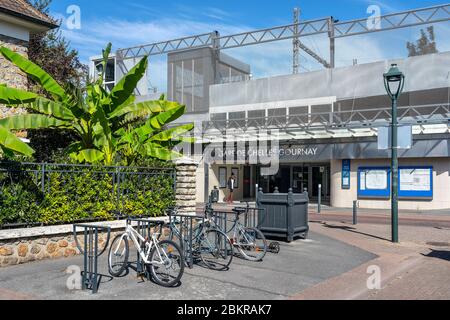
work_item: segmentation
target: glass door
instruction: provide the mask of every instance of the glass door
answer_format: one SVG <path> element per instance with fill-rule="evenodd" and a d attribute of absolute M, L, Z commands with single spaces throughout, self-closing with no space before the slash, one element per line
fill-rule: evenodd
<path fill-rule="evenodd" d="M 302 193 L 306 191 L 307 192 L 308 191 L 309 177 L 309 171 L 308 166 L 299 166 L 293 168 L 293 189 L 294 193 Z"/>
<path fill-rule="evenodd" d="M 312 190 L 310 190 L 309 194 L 312 199 L 316 200 L 318 199 L 319 185 L 322 185 L 321 191 L 322 201 L 329 201 L 330 197 L 330 189 L 331 169 L 329 165 L 325 165 L 321 166 L 314 166 L 311 168 L 312 170 L 311 184 Z"/>
<path fill-rule="evenodd" d="M 313 199 L 318 199 L 319 185 L 322 185 L 323 188 L 323 173 L 324 173 L 321 169 L 321 167 L 312 167 L 312 189 L 310 193 L 311 194 Z M 322 187 L 322 191 L 323 193 L 323 189 Z"/>

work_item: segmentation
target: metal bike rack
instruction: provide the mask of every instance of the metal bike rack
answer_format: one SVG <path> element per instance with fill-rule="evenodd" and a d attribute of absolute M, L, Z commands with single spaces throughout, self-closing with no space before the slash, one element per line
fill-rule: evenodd
<path fill-rule="evenodd" d="M 265 209 L 254 208 L 247 205 L 247 207 L 236 207 L 238 208 L 242 208 L 247 211 L 241 215 L 241 223 L 246 227 L 256 228 L 260 225 L 261 221 L 259 221 L 260 212 L 265 212 Z M 231 230 L 227 229 L 229 225 L 233 226 L 233 221 L 228 219 L 229 216 L 235 216 L 235 212 L 230 212 L 211 210 L 211 218 L 216 225 L 222 230 L 228 234 Z"/>
<path fill-rule="evenodd" d="M 82 290 L 92 290 L 92 294 L 97 294 L 101 278 L 98 273 L 98 259 L 107 249 L 110 239 L 111 228 L 106 226 L 102 226 L 83 224 L 74 224 L 73 229 L 74 240 L 78 249 L 84 256 L 84 262 L 82 276 Z M 103 249 L 99 251 L 99 233 L 103 232 L 107 232 L 107 239 Z M 83 234 L 84 242 L 82 247 L 77 239 L 78 229 L 83 229 L 82 234 Z"/>
<path fill-rule="evenodd" d="M 181 250 L 182 248 L 185 260 L 187 266 L 191 269 L 193 268 L 195 259 L 194 254 L 194 250 L 193 246 L 194 242 L 194 234 L 193 234 L 195 226 L 200 223 L 204 223 L 205 219 L 204 217 L 195 216 L 189 215 L 177 214 L 173 214 L 169 216 L 170 220 L 170 224 L 179 224 L 180 240 Z"/>
<path fill-rule="evenodd" d="M 138 226 L 134 226 L 135 230 L 145 239 L 150 239 L 154 233 L 159 233 L 161 236 L 163 232 L 164 221 L 153 221 L 143 218 L 127 218 L 127 225 L 130 225 L 135 222 Z M 137 263 L 136 270 L 138 275 L 144 274 L 147 279 L 150 279 L 150 275 L 148 271 L 145 266 L 145 264 L 140 255 L 137 251 Z M 146 244 L 142 240 L 138 238 L 139 246 L 140 248 Z"/>
<path fill-rule="evenodd" d="M 248 203 L 247 202 L 247 206 L 245 207 L 247 211 L 244 215 L 244 220 L 245 218 L 244 224 L 246 227 L 255 228 L 259 228 L 265 219 L 265 214 L 266 210 L 264 208 L 250 207 Z M 260 218 L 263 217 L 262 219 Z"/>

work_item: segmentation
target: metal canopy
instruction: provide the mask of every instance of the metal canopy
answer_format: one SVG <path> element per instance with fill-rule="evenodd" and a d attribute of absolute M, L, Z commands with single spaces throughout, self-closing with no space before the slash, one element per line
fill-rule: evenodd
<path fill-rule="evenodd" d="M 156 55 L 207 47 L 219 50 L 235 48 L 258 44 L 323 34 L 327 34 L 330 40 L 330 60 L 328 61 L 300 42 L 299 45 L 301 49 L 327 68 L 334 68 L 335 46 L 335 39 L 339 38 L 416 26 L 441 22 L 450 21 L 450 4 L 445 4 L 432 7 L 411 10 L 380 16 L 380 28 L 368 27 L 366 18 L 340 22 L 332 17 L 300 22 L 287 25 L 251 31 L 232 35 L 220 36 L 218 32 L 207 33 L 183 38 L 118 50 L 117 55 L 123 59 L 137 58 L 146 55 Z"/>
<path fill-rule="evenodd" d="M 245 134 L 254 135 L 260 132 L 278 131 L 284 138 L 279 140 L 294 139 L 312 139 L 344 137 L 373 136 L 377 134 L 377 128 L 389 126 L 391 115 L 391 108 L 375 108 L 357 111 L 330 112 L 305 115 L 295 115 L 274 117 L 247 118 L 230 120 L 210 121 L 203 123 L 203 141 L 225 141 L 230 135 L 239 140 Z M 436 105 L 430 105 L 399 107 L 399 125 L 408 125 L 413 126 L 416 134 L 448 133 L 450 124 L 450 104 L 440 104 Z"/>

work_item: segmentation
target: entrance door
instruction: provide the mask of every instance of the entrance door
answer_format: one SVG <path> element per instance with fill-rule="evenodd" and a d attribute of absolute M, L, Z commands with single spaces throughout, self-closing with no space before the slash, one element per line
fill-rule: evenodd
<path fill-rule="evenodd" d="M 322 168 L 325 168 L 323 167 L 312 167 L 312 190 L 311 195 L 312 193 L 312 198 L 317 199 L 318 199 L 318 193 L 319 185 L 322 185 L 323 188 L 323 176 L 324 172 Z"/>
<path fill-rule="evenodd" d="M 293 189 L 294 193 L 302 193 L 306 191 L 308 191 L 309 175 L 309 171 L 307 166 L 301 166 L 303 167 L 298 166 L 300 167 L 294 167 L 293 170 Z"/>
<path fill-rule="evenodd" d="M 281 166 L 279 171 L 277 175 L 272 177 L 271 177 L 269 189 L 272 194 L 275 190 L 276 187 L 280 193 L 288 193 L 289 189 L 290 187 L 291 189 L 291 167 L 289 166 Z"/>
<path fill-rule="evenodd" d="M 329 201 L 330 197 L 330 167 L 326 165 L 322 166 L 315 166 L 311 168 L 312 170 L 312 189 L 309 193 L 312 199 L 317 200 L 318 198 L 318 193 L 319 185 L 323 186 L 322 187 L 322 192 L 321 196 L 323 201 Z"/>

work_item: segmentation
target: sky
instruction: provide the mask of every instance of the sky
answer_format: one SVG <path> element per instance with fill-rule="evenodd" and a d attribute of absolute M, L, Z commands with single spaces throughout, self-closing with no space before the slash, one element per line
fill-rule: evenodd
<path fill-rule="evenodd" d="M 216 30 L 224 35 L 288 24 L 292 23 L 293 7 L 301 8 L 301 19 L 308 20 L 332 16 L 342 21 L 369 17 L 368 8 L 372 5 L 377 5 L 383 15 L 400 11 L 443 4 L 448 1 L 416 0 L 401 1 L 337 0 L 221 0 L 168 0 L 164 1 L 144 0 L 53 0 L 51 7 L 51 14 L 62 21 L 62 33 L 74 49 L 78 50 L 82 61 L 87 63 L 91 56 L 99 55 L 108 42 L 112 42 L 114 49 L 129 47 L 210 32 Z M 336 43 L 336 63 L 338 67 L 352 64 L 355 58 L 360 63 L 370 62 L 391 58 L 407 57 L 406 42 L 418 40 L 421 28 L 416 27 L 392 31 L 339 39 Z M 273 43 L 226 50 L 227 53 L 251 65 L 253 76 L 257 78 L 292 73 L 292 39 Z M 150 81 L 153 86 L 164 89 L 167 71 L 165 55 L 150 58 Z M 300 39 L 304 44 L 329 61 L 328 41 L 326 36 L 314 36 Z M 438 47 L 439 51 L 450 51 L 450 22 L 435 24 Z M 303 52 L 300 60 L 301 72 L 317 70 L 323 68 Z M 80 25 L 74 24 L 73 15 L 74 5 L 80 9 Z"/>

